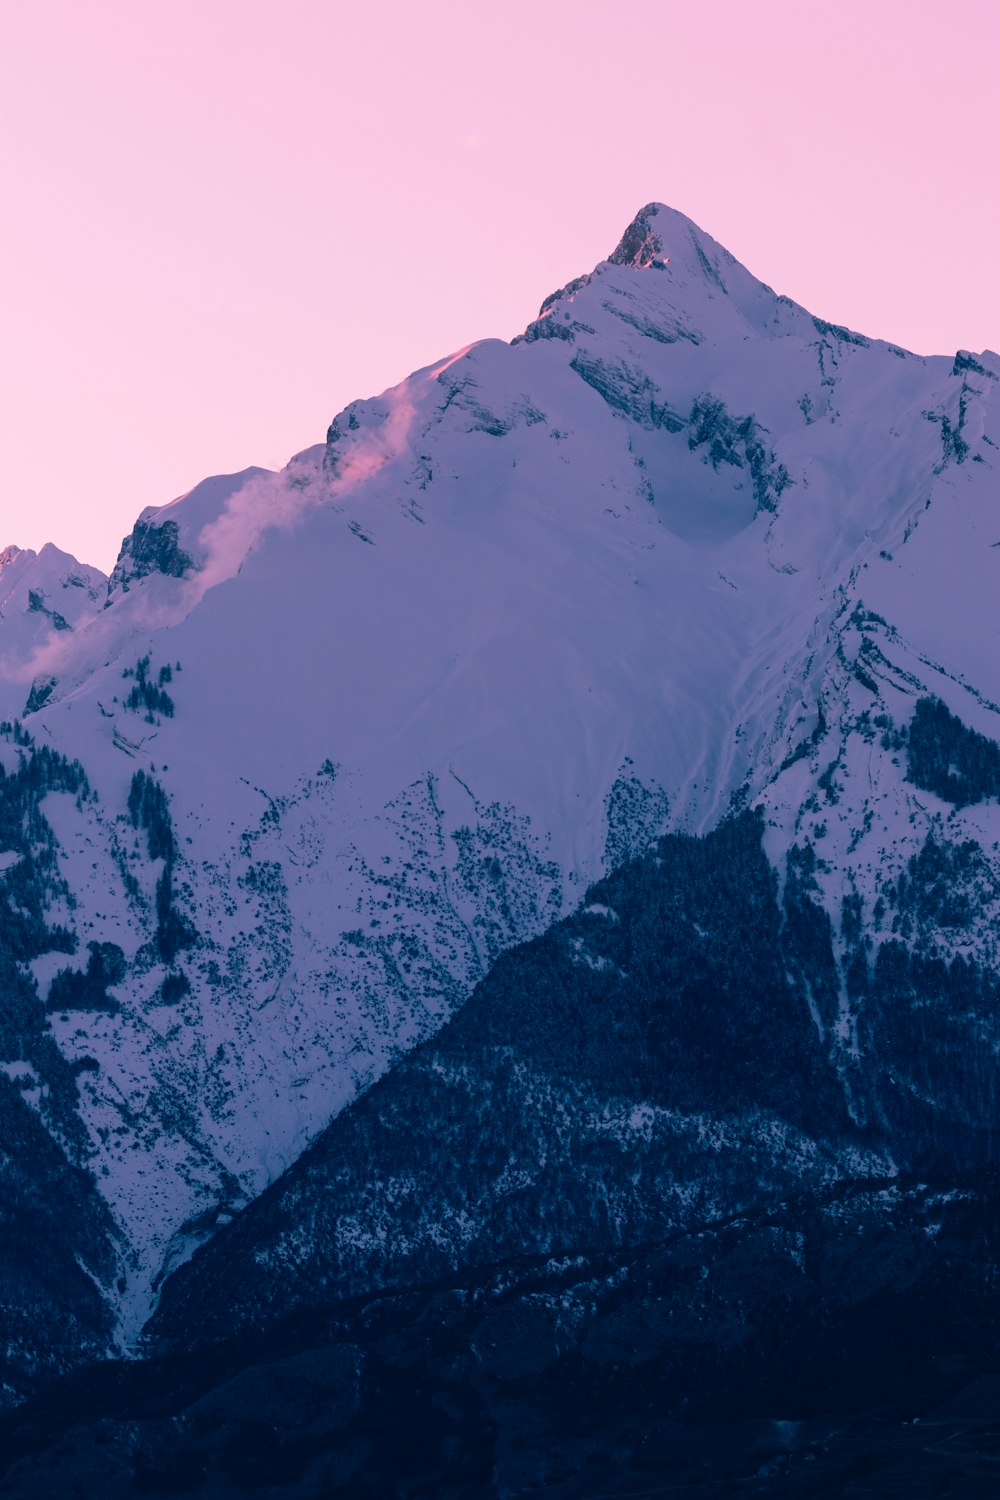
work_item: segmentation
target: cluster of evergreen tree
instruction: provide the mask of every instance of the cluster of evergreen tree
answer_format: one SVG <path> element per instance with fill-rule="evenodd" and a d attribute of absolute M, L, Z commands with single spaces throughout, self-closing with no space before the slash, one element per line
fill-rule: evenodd
<path fill-rule="evenodd" d="M 163 1005 L 172 1005 L 178 1003 L 191 989 L 190 982 L 186 974 L 180 971 L 166 974 L 160 987 L 159 998 Z"/>
<path fill-rule="evenodd" d="M 174 841 L 167 796 L 162 787 L 150 776 L 138 769 L 133 776 L 128 799 L 128 812 L 132 826 L 146 831 L 149 857 L 153 860 L 161 858 L 171 860 L 174 853 Z"/>
<path fill-rule="evenodd" d="M 354 1291 L 451 1275 L 454 1269 L 536 1252 L 551 1254 L 645 1242 L 673 1231 L 686 1217 L 730 1212 L 763 1192 L 792 1192 L 812 1170 L 807 1158 L 773 1151 L 783 1133 L 826 1143 L 856 1138 L 844 1094 L 788 960 L 775 876 L 763 851 L 761 816 L 744 812 L 701 838 L 669 834 L 651 852 L 592 887 L 583 908 L 533 941 L 503 955 L 464 1007 L 434 1040 L 410 1055 L 336 1120 L 283 1180 L 242 1214 L 225 1248 L 215 1241 L 168 1282 L 160 1322 L 166 1327 L 189 1295 L 208 1321 L 218 1320 L 265 1319 L 272 1299 L 302 1305 L 333 1284 Z M 294 1220 L 293 1200 L 314 1204 L 309 1253 L 288 1275 L 255 1249 Z M 355 1241 L 341 1233 L 343 1223 L 378 1226 Z M 715 1131 L 729 1138 L 723 1152 L 705 1144 Z"/>
<path fill-rule="evenodd" d="M 114 1319 L 102 1288 L 112 1284 L 117 1271 L 116 1230 L 86 1162 L 88 1144 L 75 1109 L 76 1080 L 49 1033 L 40 1031 L 45 1019 L 33 985 L 0 957 L 0 981 L 5 1027 L 12 1009 L 20 1011 L 22 1050 L 13 1054 L 29 1063 L 42 1088 L 30 1105 L 22 1094 L 26 1084 L 0 1071 L 0 1234 L 3 1293 L 0 1302 L 0 1384 L 6 1405 L 13 1394 L 28 1395 L 41 1379 L 80 1362 L 105 1357 L 112 1337 Z M 39 1023 L 30 1031 L 31 1014 L 36 1013 Z"/>
<path fill-rule="evenodd" d="M 173 873 L 176 845 L 169 812 L 169 800 L 162 786 L 140 769 L 133 776 L 128 799 L 128 814 L 133 827 L 145 829 L 147 836 L 147 846 L 150 859 L 163 859 L 164 866 L 156 885 L 157 949 L 164 962 L 171 964 L 181 950 L 192 945 L 196 935 L 191 923 L 175 908 L 173 896 Z"/>
<path fill-rule="evenodd" d="M 66 897 L 67 889 L 58 871 L 56 839 L 41 807 L 47 792 L 65 792 L 82 799 L 92 795 L 82 766 L 46 746 L 38 746 L 19 721 L 0 723 L 0 735 L 19 747 L 18 768 L 9 771 L 0 763 L 0 849 L 16 853 L 20 857 L 0 874 L 0 1061 L 26 1062 L 44 1089 L 42 1113 L 64 1139 L 83 1151 L 85 1142 L 75 1110 L 78 1092 L 72 1068 L 63 1057 L 52 1037 L 35 981 L 25 966 L 40 955 L 55 952 L 71 954 L 76 950 L 76 937 L 63 925 L 49 925 L 47 914 L 52 902 Z M 7 1088 L 7 1106 L 0 1109 L 0 1157 L 9 1149 L 6 1143 L 24 1128 L 18 1121 L 19 1091 Z"/>
<path fill-rule="evenodd" d="M 155 683 L 150 677 L 150 659 L 148 655 L 138 661 L 134 669 L 126 669 L 123 674 L 126 678 L 135 677 L 135 682 L 125 701 L 125 707 L 134 712 L 144 711 L 147 722 L 154 723 L 157 713 L 169 718 L 174 716 L 174 703 L 164 685 L 172 680 L 173 671 L 168 663 L 160 668 Z"/>
<path fill-rule="evenodd" d="M 541 1066 L 574 1079 L 590 1078 L 601 1092 L 640 1096 L 669 1108 L 706 1109 L 723 1097 L 731 1109 L 766 1108 L 804 1125 L 838 1117 L 836 1081 L 816 1052 L 808 1011 L 788 981 L 775 876 L 762 849 L 760 814 L 746 813 L 728 819 L 704 840 L 675 833 L 659 840 L 652 855 L 632 862 L 590 889 L 589 901 L 620 914 L 618 923 L 580 911 L 540 940 L 503 957 L 489 976 L 493 992 L 506 991 L 504 1002 L 481 1009 L 478 1023 L 494 1030 L 494 1045 L 508 1046 L 515 1030 L 520 1043 L 530 1034 L 535 1059 Z M 597 941 L 602 965 L 566 961 L 566 950 L 579 938 L 584 953 Z"/>
<path fill-rule="evenodd" d="M 989 738 L 969 728 L 939 700 L 929 697 L 918 699 L 907 739 L 908 781 L 959 807 L 973 804 L 990 797 L 1000 797 L 1000 746 Z"/>
<path fill-rule="evenodd" d="M 118 945 L 109 942 L 101 943 L 92 941 L 88 944 L 89 956 L 87 968 L 83 971 L 67 968 L 56 974 L 50 987 L 46 1007 L 49 1012 L 75 1010 L 115 1012 L 119 1009 L 117 1001 L 108 992 L 109 986 L 117 985 L 125 978 L 126 966 L 124 953 Z"/>
<path fill-rule="evenodd" d="M 196 938 L 194 927 L 175 907 L 173 889 L 173 859 L 166 859 L 162 873 L 157 882 L 155 899 L 157 920 L 156 943 L 161 959 L 166 963 L 172 963 L 182 949 L 192 946 Z"/>
<path fill-rule="evenodd" d="M 91 794 L 83 767 L 46 746 L 38 747 L 18 722 L 0 725 L 0 731 L 21 749 L 17 769 L 9 772 L 0 763 L 0 849 L 17 852 L 21 857 L 0 878 L 7 900 L 0 900 L 0 951 L 23 963 L 51 950 L 73 952 L 74 940 L 64 928 L 48 928 L 44 910 L 52 897 L 64 892 L 55 860 L 55 839 L 41 809 L 42 798 L 50 791 L 67 792 L 81 799 Z"/>
<path fill-rule="evenodd" d="M 837 1160 L 897 1164 L 901 1171 L 980 1169 L 1000 1150 L 1000 1081 L 993 1052 L 1000 988 L 990 970 L 891 938 L 875 944 L 860 892 L 845 891 L 836 929 L 824 904 L 821 864 L 809 843 L 791 850 L 782 895 L 763 847 L 760 813 L 740 813 L 701 838 L 673 834 L 590 889 L 583 907 L 533 941 L 504 954 L 451 1022 L 340 1115 L 280 1182 L 248 1208 L 230 1234 L 208 1245 L 169 1282 L 157 1320 L 166 1330 L 185 1317 L 226 1328 L 267 1319 L 275 1302 L 302 1308 L 340 1285 L 346 1294 L 433 1279 L 514 1256 L 640 1244 L 697 1222 L 828 1182 Z M 912 923 L 939 923 L 947 879 L 976 880 L 980 853 L 973 845 L 930 846 L 912 861 L 900 896 Z M 296 1223 L 303 1201 L 311 1205 L 309 1252 L 288 1271 L 266 1250 Z M 372 1229 L 354 1238 L 344 1224 Z"/>
<path fill-rule="evenodd" d="M 923 846 L 908 862 L 906 872 L 901 872 L 897 884 L 897 908 L 904 918 L 911 915 L 919 926 L 931 930 L 966 927 L 975 915 L 975 899 L 977 888 L 991 882 L 988 866 L 979 843 L 971 839 L 958 843 L 939 840 L 930 833 Z"/>
<path fill-rule="evenodd" d="M 990 1034 L 1000 1003 L 1000 987 L 993 973 L 957 955 L 950 960 L 914 951 L 900 941 L 882 942 L 868 971 L 865 994 L 860 998 L 858 1039 L 866 1064 L 867 1084 L 873 1115 L 900 1165 L 908 1169 L 950 1171 L 977 1168 L 996 1161 L 1000 1142 L 1000 1082 L 992 1046 L 975 1046 L 975 1037 Z"/>

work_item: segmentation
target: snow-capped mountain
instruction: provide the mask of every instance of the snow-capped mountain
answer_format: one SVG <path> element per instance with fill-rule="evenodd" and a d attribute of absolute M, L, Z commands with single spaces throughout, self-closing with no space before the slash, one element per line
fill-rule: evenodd
<path fill-rule="evenodd" d="M 24 707 L 23 681 L 45 662 L 46 648 L 83 627 L 104 604 L 108 581 L 99 570 L 82 564 L 49 543 L 38 553 L 9 544 L 0 553 L 0 712 Z"/>
<path fill-rule="evenodd" d="M 72 1251 L 90 1288 L 90 1347 L 134 1344 L 165 1276 L 283 1172 L 341 1109 L 454 1014 L 502 953 L 575 909 L 589 886 L 670 831 L 705 835 L 737 804 L 763 808 L 766 856 L 797 899 L 833 919 L 831 967 L 822 985 L 800 953 L 812 1025 L 851 1118 L 879 1108 L 866 1081 L 866 1024 L 849 974 L 861 930 L 873 949 L 898 940 L 932 958 L 994 963 L 1000 875 L 1000 813 L 988 746 L 999 715 L 996 354 L 922 358 L 824 322 L 761 283 L 685 217 L 655 203 L 641 211 L 610 258 L 547 299 L 520 339 L 477 343 L 338 415 L 325 439 L 275 475 L 258 469 L 211 481 L 139 519 L 108 582 L 53 550 L 0 553 L 4 817 L 0 869 L 12 915 L 6 955 L 26 1021 L 3 1032 L 11 1130 L 22 1117 L 92 1205 L 93 1239 Z M 46 1356 L 25 1334 L 10 1359 L 12 1384 Z M 970 1009 L 967 1045 L 982 1045 L 983 1017 Z"/>

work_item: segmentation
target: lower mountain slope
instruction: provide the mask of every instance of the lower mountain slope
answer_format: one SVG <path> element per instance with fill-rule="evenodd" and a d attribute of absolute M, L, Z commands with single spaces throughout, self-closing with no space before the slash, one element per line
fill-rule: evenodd
<path fill-rule="evenodd" d="M 459 1015 L 341 1115 L 288 1172 L 168 1280 L 149 1333 L 179 1347 L 260 1327 L 292 1310 L 478 1271 L 512 1257 L 618 1252 L 862 1177 L 892 1185 L 900 1173 L 966 1173 L 994 1163 L 1000 1138 L 1000 1096 L 996 1067 L 1000 982 L 965 958 L 927 959 L 893 938 L 875 948 L 862 929 L 848 935 L 851 996 L 861 1046 L 849 1071 L 814 1016 L 837 981 L 833 927 L 809 883 L 812 846 L 794 847 L 782 891 L 763 850 L 763 815 L 742 812 L 701 838 L 668 834 L 654 852 L 593 886 L 582 908 L 542 937 L 502 957 Z"/>
<path fill-rule="evenodd" d="M 0 1023 L 0 1301 L 4 1344 L 0 1357 L 0 1406 L 20 1398 L 41 1378 L 80 1361 L 101 1358 L 113 1344 L 115 1321 L 110 1302 L 124 1285 L 121 1236 L 91 1170 L 93 1152 L 79 1118 L 80 1080 L 97 1062 L 87 1058 L 74 1067 L 53 1039 L 44 1000 L 29 966 L 40 960 L 65 966 L 75 946 L 71 931 L 54 917 L 67 914 L 68 889 L 59 869 L 57 841 L 44 809 L 60 798 L 81 810 L 92 796 L 82 767 L 19 734 L 18 762 L 9 769 L 0 753 L 0 844 L 16 850 L 0 871 Z"/>
<path fill-rule="evenodd" d="M 969 963 L 927 963 L 890 940 L 876 958 L 861 937 L 853 969 L 868 1068 L 848 1086 L 812 1011 L 834 968 L 831 924 L 803 878 L 779 880 L 764 854 L 762 815 L 741 811 L 702 838 L 674 834 L 591 889 L 578 913 L 501 959 L 458 1016 L 338 1117 L 301 1160 L 167 1280 L 145 1361 L 101 1367 L 55 1384 L 0 1423 L 4 1494 L 265 1496 L 272 1500 L 319 1497 L 590 1500 L 667 1491 L 715 1500 L 723 1495 L 981 1497 L 992 1495 L 1000 1364 L 997 1109 L 979 1075 L 946 1046 L 929 1046 L 927 1013 L 942 1013 L 995 1049 L 997 984 Z M 919 1108 L 899 1108 L 900 1085 L 921 1070 Z"/>

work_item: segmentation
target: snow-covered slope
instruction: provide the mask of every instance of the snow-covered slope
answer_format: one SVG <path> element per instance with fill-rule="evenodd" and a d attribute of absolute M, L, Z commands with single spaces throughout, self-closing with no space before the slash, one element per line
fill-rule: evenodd
<path fill-rule="evenodd" d="M 0 551 L 0 715 L 21 710 L 25 702 L 24 683 L 35 675 L 35 668 L 44 682 L 44 666 L 48 651 L 91 619 L 103 605 L 107 591 L 107 579 L 99 570 L 82 564 L 49 543 L 38 553 L 9 544 Z"/>
<path fill-rule="evenodd" d="M 668 827 L 703 833 L 738 799 L 763 801 L 770 858 L 781 871 L 792 844 L 816 846 L 815 888 L 836 918 L 852 892 L 877 935 L 877 901 L 928 841 L 979 846 L 969 919 L 932 937 L 947 950 L 987 952 L 996 911 L 1000 817 L 995 799 L 959 807 L 907 783 L 900 734 L 921 695 L 939 698 L 972 729 L 996 734 L 999 695 L 996 356 L 923 358 L 824 323 L 762 284 L 681 214 L 650 204 L 609 259 L 550 298 L 519 340 L 481 342 L 340 413 L 326 438 L 275 475 L 258 470 L 207 482 L 170 506 L 142 514 L 112 576 L 108 604 L 8 648 L 0 621 L 5 679 L 21 710 L 40 677 L 22 733 L 84 766 L 90 794 L 53 790 L 41 803 L 64 885 L 46 890 L 47 920 L 76 934 L 77 953 L 45 952 L 30 960 L 61 1056 L 76 1067 L 89 1164 L 121 1230 L 123 1293 L 107 1285 L 126 1343 L 136 1335 L 162 1275 L 284 1168 L 343 1105 L 455 1011 L 500 952 L 574 906 L 587 884 Z M 816 1009 L 848 1091 L 859 1040 L 846 989 L 831 1013 Z M 86 968 L 89 943 L 117 945 L 104 967 L 49 989 L 63 967 Z M 0 753 L 9 769 L 33 750 L 9 733 Z"/>

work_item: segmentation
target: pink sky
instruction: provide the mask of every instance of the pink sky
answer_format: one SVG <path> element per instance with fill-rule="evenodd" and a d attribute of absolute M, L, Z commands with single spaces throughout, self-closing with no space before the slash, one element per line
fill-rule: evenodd
<path fill-rule="evenodd" d="M 51 0 L 4 7 L 0 36 L 3 307 L 0 326 L 0 545 L 56 543 L 107 570 L 140 508 L 168 501 L 210 473 L 281 462 L 321 436 L 335 411 L 476 338 L 519 332 L 547 293 L 607 254 L 639 206 L 659 198 L 691 216 L 764 279 L 821 315 L 929 353 L 1000 346 L 1000 198 L 996 186 L 1000 3 L 968 0 L 952 11 L 926 0 L 715 0 L 715 4 L 514 0 L 493 8 L 452 0 L 341 4 L 304 0 Z"/>

